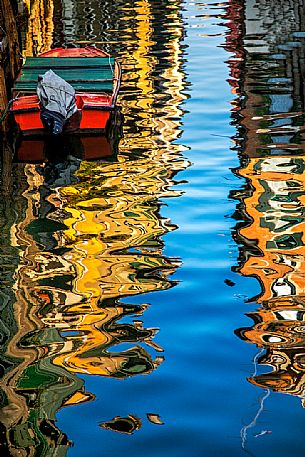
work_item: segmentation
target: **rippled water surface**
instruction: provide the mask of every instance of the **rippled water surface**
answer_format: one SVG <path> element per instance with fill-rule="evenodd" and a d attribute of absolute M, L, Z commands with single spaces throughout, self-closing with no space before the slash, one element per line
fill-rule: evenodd
<path fill-rule="evenodd" d="M 0 306 L 1 367 L 0 456 L 139 457 L 175 457 L 302 456 L 305 419 L 305 335 L 304 222 L 305 208 L 304 106 L 305 0 L 245 0 L 190 2 L 174 0 L 102 1 L 35 0 L 28 5 L 28 19 L 21 21 L 24 55 L 36 55 L 53 47 L 95 43 L 119 59 L 123 72 L 118 111 L 108 138 L 75 138 L 43 145 L 46 161 L 32 160 L 42 144 L 22 144 L 12 164 L 7 148 L 2 163 Z"/>

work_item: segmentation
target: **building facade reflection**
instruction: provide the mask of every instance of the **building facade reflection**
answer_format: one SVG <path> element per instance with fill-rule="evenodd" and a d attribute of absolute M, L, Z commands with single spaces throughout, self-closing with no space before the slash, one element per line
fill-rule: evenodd
<path fill-rule="evenodd" d="M 163 235 L 177 227 L 161 215 L 162 198 L 181 195 L 173 187 L 175 174 L 189 165 L 182 155 L 184 149 L 177 141 L 181 134 L 182 104 L 185 99 L 181 44 L 183 37 L 183 26 L 180 14 L 180 2 L 164 3 L 169 15 L 160 17 L 160 11 L 149 1 L 122 3 L 122 9 L 111 15 L 112 3 L 102 9 L 93 2 L 86 2 L 87 19 L 73 2 L 62 1 L 61 8 L 48 11 L 56 19 L 51 32 L 52 42 L 43 39 L 43 46 L 56 46 L 63 35 L 61 44 L 93 37 L 103 40 L 115 36 L 121 42 L 121 34 L 125 34 L 125 46 L 118 57 L 124 64 L 124 78 L 119 103 L 125 118 L 124 135 L 114 153 L 94 162 L 82 161 L 81 157 L 67 149 L 64 157 L 50 158 L 50 146 L 43 149 L 47 160 L 42 163 L 18 163 L 16 172 L 22 182 L 17 191 L 23 208 L 12 205 L 19 218 L 10 221 L 7 241 L 14 251 L 16 270 L 11 276 L 9 286 L 15 291 L 11 298 L 10 311 L 14 324 L 3 348 L 3 364 L 10 362 L 3 370 L 1 420 L 4 446 L 12 453 L 23 455 L 65 455 L 71 443 L 65 434 L 56 427 L 56 414 L 59 409 L 94 399 L 94 394 L 86 391 L 81 375 L 95 375 L 123 379 L 152 372 L 163 362 L 163 349 L 153 340 L 158 329 L 145 327 L 142 316 L 149 305 L 145 300 L 140 304 L 132 302 L 135 296 L 168 289 L 176 284 L 170 277 L 180 265 L 180 259 L 165 257 Z M 141 427 L 141 420 L 131 414 L 126 418 L 118 416 L 101 424 L 102 428 L 129 434 Z M 35 54 L 44 50 L 35 45 L 33 37 L 39 29 L 38 22 L 31 21 L 26 36 L 26 53 Z M 29 7 L 30 14 L 44 18 L 43 5 L 33 2 Z M 107 19 L 108 29 L 102 30 L 103 19 Z M 91 22 L 90 10 L 95 17 Z M 23 157 L 28 148 L 23 148 Z M 124 22 L 124 28 L 117 27 Z"/>
<path fill-rule="evenodd" d="M 53 0 L 36 0 L 32 1 L 26 0 L 23 3 L 23 7 L 25 11 L 23 15 L 23 26 L 21 27 L 22 43 L 23 47 L 22 51 L 24 56 L 35 56 L 50 49 L 53 43 L 54 24 L 53 26 L 54 5 Z"/>
<path fill-rule="evenodd" d="M 237 104 L 240 128 L 244 139 L 238 143 L 242 166 L 236 172 L 245 179 L 246 183 L 242 189 L 231 194 L 239 201 L 237 217 L 243 221 L 237 225 L 234 237 L 241 246 L 239 264 L 235 270 L 243 275 L 258 278 L 262 291 L 255 299 L 260 307 L 255 311 L 246 314 L 254 321 L 253 326 L 236 330 L 238 337 L 266 350 L 259 360 L 260 364 L 272 366 L 272 370 L 249 378 L 250 382 L 261 387 L 298 396 L 303 400 L 305 396 L 304 370 L 305 340 L 304 317 L 305 313 L 304 242 L 304 205 L 305 201 L 304 174 L 305 159 L 303 134 L 304 118 L 303 76 L 300 70 L 304 57 L 303 16 L 299 13 L 305 6 L 300 4 L 299 8 L 288 8 L 291 18 L 281 22 L 281 26 L 275 28 L 271 26 L 273 17 L 281 17 L 282 2 L 265 1 L 264 8 L 258 1 L 246 1 L 244 11 L 244 22 L 239 24 L 243 31 L 244 77 L 239 79 L 238 85 L 241 96 Z"/>

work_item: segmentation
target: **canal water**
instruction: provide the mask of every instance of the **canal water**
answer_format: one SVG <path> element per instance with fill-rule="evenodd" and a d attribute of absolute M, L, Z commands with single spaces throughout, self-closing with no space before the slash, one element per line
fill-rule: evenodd
<path fill-rule="evenodd" d="M 243 455 L 288 457 L 304 455 L 305 399 L 305 291 L 304 268 L 305 160 L 304 143 L 305 1 L 280 0 L 183 1 L 173 0 L 46 0 L 34 0 L 20 19 L 23 55 L 34 55 L 57 46 L 84 46 L 93 42 L 116 57 L 122 65 L 123 74 L 117 112 L 107 137 L 73 137 L 57 142 L 23 141 L 16 144 L 13 162 L 7 147 L 2 165 L 0 251 L 1 360 L 0 456 L 138 457 L 238 457 Z"/>

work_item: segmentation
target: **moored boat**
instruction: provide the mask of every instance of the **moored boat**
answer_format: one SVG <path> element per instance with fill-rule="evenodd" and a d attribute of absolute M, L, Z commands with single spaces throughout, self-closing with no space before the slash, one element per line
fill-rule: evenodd
<path fill-rule="evenodd" d="M 63 116 L 59 113 L 59 119 L 62 124 L 60 131 L 67 132 L 93 133 L 105 131 L 115 108 L 116 101 L 120 85 L 121 71 L 119 63 L 110 55 L 94 46 L 88 46 L 84 48 L 57 48 L 43 53 L 36 57 L 27 57 L 13 88 L 13 101 L 10 110 L 23 135 L 29 136 L 35 134 L 55 133 L 48 128 L 54 121 L 52 117 L 54 112 L 44 109 L 41 98 L 37 94 L 37 88 L 44 75 L 51 73 L 68 83 L 66 87 L 72 88 L 75 95 L 69 94 L 72 100 L 74 96 L 75 108 L 73 114 L 69 118 L 61 120 Z M 66 96 L 68 91 L 59 86 L 59 90 Z M 51 114 L 51 121 L 49 122 L 48 114 Z M 47 82 L 44 87 L 48 87 Z"/>

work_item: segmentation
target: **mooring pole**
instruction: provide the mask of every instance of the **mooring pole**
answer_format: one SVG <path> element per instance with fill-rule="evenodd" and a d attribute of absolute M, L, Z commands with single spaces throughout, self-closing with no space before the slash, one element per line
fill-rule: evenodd
<path fill-rule="evenodd" d="M 0 116 L 1 118 L 6 109 L 8 103 L 7 90 L 5 80 L 5 75 L 4 68 L 2 64 L 2 57 L 0 54 Z M 1 125 L 0 128 L 1 130 Z"/>
<path fill-rule="evenodd" d="M 14 14 L 12 5 L 15 0 L 0 0 L 0 118 L 3 116 L 10 97 L 10 90 L 19 70 L 20 64 L 20 56 L 18 35 L 16 21 Z M 3 132 L 3 126 L 5 123 L 1 122 L 2 126 L 0 128 Z"/>
<path fill-rule="evenodd" d="M 0 24 L 3 37 L 2 44 L 3 44 L 2 49 L 3 48 L 2 52 L 4 55 L 7 66 L 8 76 L 14 80 L 17 75 L 20 65 L 20 58 L 19 43 L 16 20 L 12 6 L 15 0 L 0 0 Z"/>
<path fill-rule="evenodd" d="M 13 153 L 8 134 L 8 122 L 6 116 L 9 101 L 11 97 L 11 89 L 20 67 L 20 58 L 19 43 L 16 20 L 13 8 L 15 0 L 0 0 L 0 121 L 0 150 L 2 166 L 1 174 L 2 176 L 1 190 L 4 195 L 10 195 L 12 184 L 12 163 Z"/>

